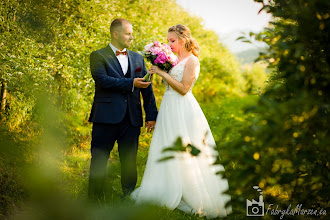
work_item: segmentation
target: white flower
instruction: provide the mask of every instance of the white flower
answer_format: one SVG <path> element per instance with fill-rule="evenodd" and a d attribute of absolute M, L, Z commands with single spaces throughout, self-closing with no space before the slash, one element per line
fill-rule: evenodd
<path fill-rule="evenodd" d="M 153 47 L 154 43 L 149 43 L 151 44 L 147 44 L 144 48 L 146 53 L 147 52 L 150 52 L 150 49 Z"/>

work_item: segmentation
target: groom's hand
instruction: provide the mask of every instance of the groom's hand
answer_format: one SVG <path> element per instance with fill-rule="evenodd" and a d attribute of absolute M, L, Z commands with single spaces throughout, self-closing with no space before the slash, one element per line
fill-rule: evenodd
<path fill-rule="evenodd" d="M 147 121 L 145 124 L 146 129 L 147 127 L 147 132 L 151 132 L 155 127 L 156 121 Z"/>
<path fill-rule="evenodd" d="M 141 88 L 146 88 L 152 83 L 150 82 L 143 82 L 146 80 L 143 78 L 134 78 L 134 87 Z"/>

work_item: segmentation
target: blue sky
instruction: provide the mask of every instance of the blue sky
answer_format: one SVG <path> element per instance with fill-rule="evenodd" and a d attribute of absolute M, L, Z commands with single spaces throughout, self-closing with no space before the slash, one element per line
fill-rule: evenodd
<path fill-rule="evenodd" d="M 257 14 L 263 5 L 252 0 L 178 0 L 176 2 L 192 14 L 203 18 L 205 27 L 215 30 L 220 35 L 220 41 L 224 43 L 233 53 L 252 48 L 254 46 L 235 41 L 236 38 L 241 35 L 240 32 L 250 32 L 248 31 L 258 32 L 268 25 L 271 18 L 271 16 L 264 12 Z"/>

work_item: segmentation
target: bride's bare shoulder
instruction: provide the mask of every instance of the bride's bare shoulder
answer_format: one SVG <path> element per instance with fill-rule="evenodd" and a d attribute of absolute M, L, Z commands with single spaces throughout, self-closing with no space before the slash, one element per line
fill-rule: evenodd
<path fill-rule="evenodd" d="M 197 57 L 193 55 L 194 56 L 189 57 L 186 64 L 188 68 L 189 67 L 195 67 L 199 64 L 199 60 L 198 57 Z"/>

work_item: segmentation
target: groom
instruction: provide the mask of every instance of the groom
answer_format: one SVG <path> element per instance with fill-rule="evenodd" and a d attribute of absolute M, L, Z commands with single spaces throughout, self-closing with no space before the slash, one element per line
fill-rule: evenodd
<path fill-rule="evenodd" d="M 89 182 L 88 194 L 89 198 L 99 198 L 103 195 L 104 182 L 106 171 L 106 167 L 110 152 L 117 140 L 121 167 L 121 183 L 124 196 L 129 195 L 134 189 L 137 181 L 136 158 L 140 129 L 143 125 L 143 121 L 140 97 L 141 92 L 143 99 L 143 104 L 146 115 L 146 128 L 150 131 L 154 128 L 157 115 L 157 109 L 151 83 L 144 81 L 143 77 L 147 72 L 143 57 L 135 52 L 128 50 L 133 39 L 133 29 L 132 25 L 128 20 L 122 19 L 116 19 L 112 21 L 110 28 L 111 38 L 111 43 L 104 48 L 98 50 L 91 53 L 90 58 L 90 67 L 93 78 L 95 82 L 95 95 L 89 121 L 93 122 L 91 148 L 91 158 Z"/>

